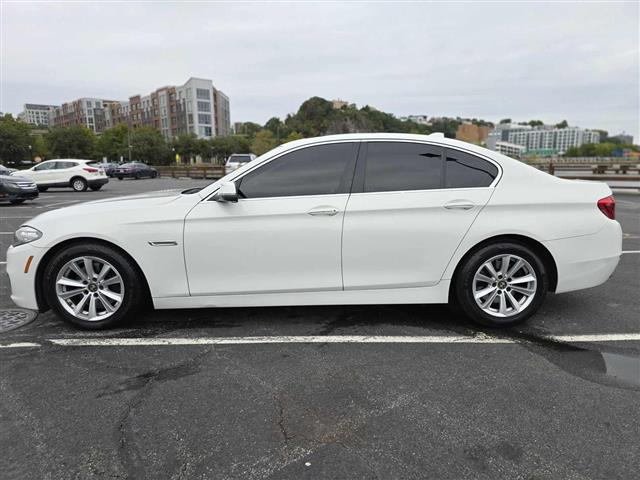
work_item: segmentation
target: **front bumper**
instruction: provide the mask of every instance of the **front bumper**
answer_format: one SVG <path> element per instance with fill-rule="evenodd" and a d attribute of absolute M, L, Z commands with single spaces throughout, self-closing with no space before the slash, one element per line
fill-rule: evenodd
<path fill-rule="evenodd" d="M 46 249 L 36 247 L 31 244 L 25 244 L 17 246 L 11 246 L 7 251 L 7 257 L 6 270 L 9 277 L 11 288 L 11 299 L 18 307 L 36 310 L 39 310 L 35 287 L 36 271 L 46 251 Z M 33 256 L 27 271 L 25 272 L 27 263 L 30 256 Z"/>
<path fill-rule="evenodd" d="M 0 198 L 7 200 L 19 200 L 21 199 L 28 200 L 36 198 L 40 195 L 37 187 L 30 189 L 25 189 L 9 187 L 5 186 L 0 194 Z"/>
<path fill-rule="evenodd" d="M 558 272 L 558 281 L 555 293 L 561 293 L 594 287 L 602 284 L 610 278 L 618 264 L 622 251 L 622 231 L 619 223 L 615 221 L 607 221 L 606 225 L 595 234 L 574 237 L 544 242 L 555 259 Z"/>

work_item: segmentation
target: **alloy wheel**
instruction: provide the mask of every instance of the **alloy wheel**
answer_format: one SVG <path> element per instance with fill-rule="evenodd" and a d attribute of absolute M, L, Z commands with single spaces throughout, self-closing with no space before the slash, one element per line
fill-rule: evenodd
<path fill-rule="evenodd" d="M 502 254 L 491 258 L 480 266 L 474 276 L 472 285 L 474 298 L 478 306 L 487 314 L 498 317 L 509 317 L 520 313 L 530 305 L 536 295 L 537 287 L 537 276 L 531 264 L 521 257 L 513 254 Z"/>
<path fill-rule="evenodd" d="M 118 310 L 122 304 L 124 296 L 124 282 L 122 277 L 115 267 L 101 258 L 90 256 L 81 256 L 73 259 L 65 264 L 59 271 L 56 281 L 56 295 L 63 308 L 76 318 L 89 321 L 98 321 L 106 319 Z"/>

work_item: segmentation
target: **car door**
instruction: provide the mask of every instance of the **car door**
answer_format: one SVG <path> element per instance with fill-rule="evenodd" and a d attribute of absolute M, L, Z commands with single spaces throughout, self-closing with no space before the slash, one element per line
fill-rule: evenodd
<path fill-rule="evenodd" d="M 408 142 L 371 141 L 363 144 L 352 191 L 345 215 L 343 237 L 343 270 L 345 290 L 381 288 L 398 288 L 430 286 L 438 283 L 457 247 L 480 211 L 489 200 L 498 171 L 495 164 L 461 151 L 446 149 L 438 145 Z"/>
<path fill-rule="evenodd" d="M 31 180 L 38 185 L 49 185 L 53 183 L 54 176 L 54 172 L 56 167 L 57 161 L 49 161 L 38 164 L 30 169 L 20 173 L 20 175 Z"/>
<path fill-rule="evenodd" d="M 52 176 L 52 183 L 60 185 L 65 185 L 69 184 L 70 180 L 75 173 L 73 169 L 78 166 L 78 162 L 68 161 L 57 161 L 55 169 L 51 170 Z"/>
<path fill-rule="evenodd" d="M 198 204 L 186 217 L 184 236 L 185 259 L 191 295 L 244 294 L 342 290 L 341 257 L 341 234 L 343 217 L 355 166 L 358 142 L 336 142 L 303 147 L 283 154 L 252 169 L 235 182 L 240 198 L 236 203 L 215 201 L 210 198 Z"/>

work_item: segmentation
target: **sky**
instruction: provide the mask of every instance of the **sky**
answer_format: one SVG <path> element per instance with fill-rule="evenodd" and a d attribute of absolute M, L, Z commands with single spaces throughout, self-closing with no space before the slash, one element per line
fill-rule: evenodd
<path fill-rule="evenodd" d="M 262 124 L 272 116 L 285 117 L 311 96 L 345 99 L 362 107 L 367 104 L 398 116 L 413 115 L 475 117 L 495 121 L 508 117 L 518 122 L 537 118 L 551 124 L 566 119 L 570 125 L 608 130 L 610 134 L 631 133 L 640 142 L 639 107 L 640 83 L 639 28 L 639 2 L 558 2 L 297 2 L 12 2 L 1 0 L 0 111 L 17 114 L 25 103 L 58 104 L 86 96 L 124 101 L 134 94 L 147 94 L 161 86 L 183 84 L 190 76 L 208 78 L 230 97 L 232 121 L 254 121 Z"/>

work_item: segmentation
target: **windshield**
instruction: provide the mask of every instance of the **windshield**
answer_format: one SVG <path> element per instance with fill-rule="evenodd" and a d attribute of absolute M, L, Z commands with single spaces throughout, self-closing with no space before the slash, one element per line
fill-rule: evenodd
<path fill-rule="evenodd" d="M 247 163 L 253 160 L 251 155 L 233 155 L 229 157 L 228 162 L 229 163 Z"/>

